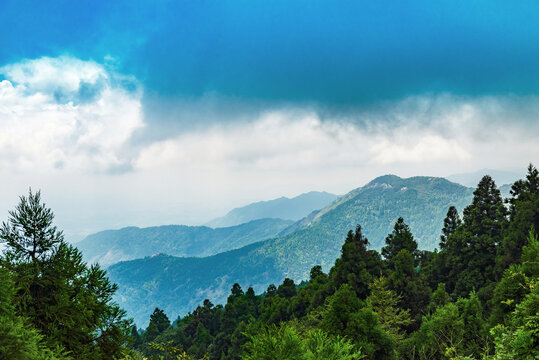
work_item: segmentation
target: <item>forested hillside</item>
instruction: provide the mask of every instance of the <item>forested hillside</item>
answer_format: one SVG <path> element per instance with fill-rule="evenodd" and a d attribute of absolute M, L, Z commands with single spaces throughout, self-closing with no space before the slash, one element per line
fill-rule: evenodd
<path fill-rule="evenodd" d="M 153 306 L 159 306 L 172 316 L 185 313 L 206 298 L 216 303 L 225 301 L 229 289 L 236 281 L 244 286 L 252 286 L 256 292 L 263 291 L 269 282 L 279 283 L 287 276 L 297 281 L 307 280 L 312 266 L 319 264 L 327 272 L 339 255 L 343 235 L 357 224 L 364 224 L 363 231 L 370 240 L 372 249 L 381 249 L 385 236 L 389 233 L 400 214 L 405 218 L 421 248 L 432 249 L 437 244 L 443 220 L 449 206 L 455 205 L 461 211 L 471 200 L 473 190 L 440 178 L 418 177 L 403 179 L 396 176 L 383 176 L 372 181 L 365 186 L 352 191 L 318 213 L 295 224 L 283 236 L 229 252 L 202 259 L 183 259 L 175 257 L 154 257 L 123 262 L 109 267 L 110 278 L 120 285 L 117 300 L 139 325 L 146 325 Z"/>
<path fill-rule="evenodd" d="M 290 220 L 274 219 L 260 219 L 236 226 L 214 229 L 203 226 L 193 226 L 173 225 L 143 228 L 129 227 L 118 230 L 107 230 L 88 236 L 76 246 L 82 251 L 85 260 L 91 263 L 99 263 L 104 266 L 108 266 L 117 262 L 146 257 L 159 253 L 164 253 L 175 256 L 188 257 L 194 256 L 199 257 L 208 256 L 238 248 L 276 236 L 294 222 Z"/>
<path fill-rule="evenodd" d="M 133 329 L 134 348 L 150 358 L 176 354 L 178 358 L 209 359 L 475 359 L 493 360 L 534 359 L 539 358 L 539 243 L 535 229 L 539 228 L 539 173 L 530 165 L 526 179 L 515 182 L 506 208 L 493 180 L 488 175 L 482 178 L 473 194 L 473 198 L 461 217 L 453 206 L 447 210 L 439 240 L 440 251 L 421 250 L 404 218 L 397 219 L 391 232 L 386 237 L 381 252 L 370 249 L 370 243 L 359 224 L 345 236 L 340 255 L 327 274 L 318 265 L 311 268 L 309 282 L 297 284 L 287 277 L 279 286 L 269 285 L 264 293 L 257 295 L 251 286 L 245 292 L 239 284 L 234 284 L 224 307 L 206 300 L 186 316 L 172 322 L 159 307 L 151 314 L 149 326 L 141 333 Z"/>
<path fill-rule="evenodd" d="M 195 288 L 204 276 L 203 265 L 210 274 L 215 271 L 214 258 L 235 277 L 247 270 L 256 275 L 256 285 L 266 288 L 257 295 L 253 287 L 233 284 L 224 305 L 215 305 L 209 300 L 202 301 L 187 314 L 172 321 L 162 309 L 155 308 L 145 329 L 137 329 L 119 306 L 111 300 L 118 289 L 98 265 L 86 266 L 79 250 L 65 242 L 61 233 L 53 224 L 53 212 L 41 203 L 40 192 L 24 196 L 0 228 L 0 239 L 5 247 L 0 258 L 0 359 L 193 359 L 407 359 L 488 360 L 535 359 L 539 357 L 539 242 L 536 231 L 539 227 L 539 171 L 530 165 L 526 178 L 513 184 L 510 197 L 505 204 L 494 181 L 488 175 L 482 178 L 462 214 L 453 206 L 448 207 L 440 224 L 439 251 L 422 250 L 406 218 L 398 217 L 385 237 L 380 252 L 373 247 L 362 226 L 358 224 L 342 235 L 340 254 L 328 272 L 317 264 L 309 270 L 308 281 L 297 283 L 286 277 L 279 285 L 267 284 L 278 271 L 273 259 L 253 256 L 271 241 L 253 244 L 244 248 L 202 259 L 183 259 L 162 255 L 125 263 L 139 266 L 122 268 L 120 263 L 110 270 L 132 272 L 145 281 L 138 284 L 148 292 L 122 292 L 121 296 L 145 296 L 163 285 L 155 281 L 152 274 L 167 268 L 168 286 L 174 286 L 174 276 Z M 372 183 L 372 188 L 389 188 L 385 178 L 383 183 Z M 148 297 L 145 305 L 151 306 L 156 298 Z M 237 258 L 243 258 L 243 268 L 238 268 Z M 333 210 L 320 214 L 320 220 Z"/>

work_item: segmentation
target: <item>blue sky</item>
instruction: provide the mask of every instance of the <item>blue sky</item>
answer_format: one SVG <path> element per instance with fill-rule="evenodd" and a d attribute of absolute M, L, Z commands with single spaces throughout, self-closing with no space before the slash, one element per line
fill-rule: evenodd
<path fill-rule="evenodd" d="M 5 30 L 0 35 L 0 63 L 12 63 L 24 58 L 69 54 L 76 57 L 101 62 L 108 56 L 113 58 L 118 71 L 134 75 L 144 83 L 146 89 L 168 96 L 198 97 L 209 92 L 258 101 L 313 101 L 328 105 L 341 104 L 350 105 L 367 104 L 375 100 L 400 98 L 412 94 L 443 91 L 459 94 L 481 95 L 506 93 L 523 94 L 537 93 L 539 86 L 539 27 L 537 23 L 539 4 L 535 1 L 303 1 L 51 1 L 45 2 L 9 0 L 0 4 L 0 20 Z"/>
<path fill-rule="evenodd" d="M 70 234 L 82 234 L 110 227 L 172 223 L 199 224 L 249 202 L 294 195 L 316 189 L 342 194 L 382 174 L 443 176 L 486 168 L 522 172 L 530 161 L 539 164 L 539 3 L 535 1 L 199 1 L 4 1 L 0 1 L 0 171 L 4 174 L 0 197 L 0 214 L 6 212 L 29 187 L 41 188 L 58 215 L 59 224 Z"/>

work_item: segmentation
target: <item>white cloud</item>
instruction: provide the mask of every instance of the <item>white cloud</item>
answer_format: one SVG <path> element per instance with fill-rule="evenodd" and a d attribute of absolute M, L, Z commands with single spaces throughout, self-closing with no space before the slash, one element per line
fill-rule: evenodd
<path fill-rule="evenodd" d="M 8 166 L 13 169 L 34 169 L 67 168 L 84 172 L 103 171 L 129 166 L 130 159 L 123 155 L 125 145 L 135 130 L 143 126 L 140 98 L 140 90 L 129 91 L 118 85 L 114 74 L 95 62 L 78 60 L 70 57 L 46 58 L 25 61 L 0 68 L 0 73 L 4 74 L 6 80 L 0 81 L 0 158 L 4 167 Z"/>
<path fill-rule="evenodd" d="M 193 105 L 179 115 L 186 120 L 193 111 L 193 119 L 216 117 L 198 126 L 187 126 L 178 134 L 178 123 L 162 140 L 150 142 L 151 122 L 144 122 L 140 86 L 125 88 L 125 82 L 137 85 L 134 79 L 123 77 L 98 63 L 66 57 L 30 60 L 0 68 L 5 80 L 0 82 L 0 171 L 3 185 L 0 189 L 0 220 L 29 186 L 41 189 L 58 216 L 58 224 L 69 233 L 83 233 L 129 225 L 145 226 L 169 223 L 199 223 L 222 214 L 231 208 L 254 201 L 294 195 L 311 190 L 324 190 L 342 194 L 382 174 L 393 173 L 402 176 L 427 175 L 440 176 L 486 168 L 523 170 L 529 161 L 539 164 L 539 97 L 507 97 L 461 98 L 448 95 L 411 97 L 373 110 L 348 113 L 346 117 L 321 115 L 314 109 L 305 107 L 268 109 L 260 114 L 253 111 L 242 113 L 237 121 L 223 121 L 217 110 Z M 163 121 L 158 125 L 168 130 L 169 122 Z M 134 134 L 145 142 L 134 143 Z"/>
<path fill-rule="evenodd" d="M 101 78 L 106 79 L 110 78 L 105 69 L 100 65 L 92 61 L 85 61 L 71 57 L 66 56 L 62 56 L 57 58 L 44 57 L 37 59 L 30 59 L 1 67 L 0 72 L 13 82 L 25 87 L 31 92 L 54 93 L 55 91 L 78 92 L 81 83 L 95 84 Z"/>
<path fill-rule="evenodd" d="M 456 139 L 446 139 L 438 135 L 425 135 L 419 137 L 404 139 L 396 143 L 387 139 L 380 139 L 380 141 L 372 145 L 372 149 L 373 157 L 372 162 L 384 164 L 405 163 L 427 163 L 436 161 L 459 160 L 468 160 L 471 156 Z"/>

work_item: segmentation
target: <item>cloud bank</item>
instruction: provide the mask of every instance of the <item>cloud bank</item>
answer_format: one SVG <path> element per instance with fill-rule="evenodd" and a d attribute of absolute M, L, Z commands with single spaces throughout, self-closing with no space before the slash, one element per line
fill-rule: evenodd
<path fill-rule="evenodd" d="M 63 56 L 55 58 L 46 57 L 18 62 L 0 68 L 4 79 L 0 83 L 0 166 L 5 186 L 0 189 L 1 211 L 5 213 L 30 186 L 43 189 L 57 213 L 60 225 L 73 234 L 129 225 L 147 226 L 168 223 L 202 223 L 235 207 L 253 201 L 293 195 L 312 190 L 324 190 L 342 194 L 382 174 L 393 173 L 402 176 L 427 175 L 441 176 L 485 168 L 492 168 L 522 171 L 530 161 L 539 164 L 539 97 L 513 95 L 463 97 L 449 94 L 420 94 L 366 108 L 335 112 L 315 106 L 293 104 L 242 109 L 239 104 L 222 122 L 218 100 L 209 108 L 197 109 L 196 102 L 185 98 L 179 103 L 188 104 L 176 124 L 173 114 L 168 119 L 169 125 L 150 120 L 152 113 L 144 106 L 142 85 L 134 78 L 120 74 L 104 64 Z M 189 119 L 198 119 L 202 116 L 211 120 L 196 126 L 184 126 Z M 156 126 L 161 127 L 159 136 L 154 136 Z"/>
<path fill-rule="evenodd" d="M 91 61 L 84 61 L 66 56 L 57 58 L 43 58 L 25 61 L 0 68 L 0 72 L 5 78 L 0 84 L 0 114 L 1 118 L 0 147 L 1 164 L 23 171 L 29 169 L 49 170 L 59 168 L 88 172 L 117 171 L 131 166 L 124 153 L 126 142 L 134 131 L 141 128 L 143 124 L 140 100 L 141 91 L 124 85 L 130 81 L 108 71 L 104 66 Z"/>

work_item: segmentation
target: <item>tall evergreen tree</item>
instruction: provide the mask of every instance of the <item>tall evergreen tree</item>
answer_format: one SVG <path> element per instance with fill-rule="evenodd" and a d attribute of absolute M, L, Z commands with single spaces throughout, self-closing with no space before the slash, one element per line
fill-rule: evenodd
<path fill-rule="evenodd" d="M 150 317 L 150 322 L 144 334 L 144 338 L 145 342 L 151 342 L 165 330 L 170 327 L 170 321 L 164 311 L 156 307 L 154 311 Z"/>
<path fill-rule="evenodd" d="M 500 242 L 503 230 L 507 223 L 507 210 L 503 203 L 501 194 L 494 181 L 489 175 L 485 175 L 478 184 L 474 194 L 472 204 L 466 207 L 463 212 L 463 222 L 466 229 L 473 237 L 487 236 L 496 244 Z"/>
<path fill-rule="evenodd" d="M 13 274 L 13 280 L 17 289 L 14 300 L 18 304 L 17 313 L 25 315 L 40 333 L 51 347 L 62 346 L 77 359 L 108 359 L 120 356 L 126 342 L 130 335 L 130 322 L 124 319 L 125 313 L 112 302 L 112 297 L 118 287 L 107 279 L 105 271 L 96 266 L 87 267 L 79 251 L 64 241 L 62 234 L 52 223 L 54 216 L 51 210 L 41 203 L 40 191 L 34 194 L 30 191 L 28 197 L 22 196 L 20 202 L 0 229 L 0 239 L 6 246 L 0 263 Z"/>
<path fill-rule="evenodd" d="M 389 284 L 387 279 L 383 277 L 374 279 L 370 286 L 371 293 L 367 299 L 374 312 L 378 318 L 381 327 L 386 331 L 397 339 L 403 339 L 403 330 L 412 323 L 409 310 L 404 310 L 398 307 L 403 297 L 398 295 L 395 291 L 389 288 Z"/>
<path fill-rule="evenodd" d="M 474 192 L 474 197 L 471 204 L 464 209 L 463 224 L 447 239 L 443 254 L 445 258 L 446 275 L 444 279 L 449 290 L 456 296 L 465 297 L 470 291 L 475 290 L 482 301 L 487 301 L 492 295 L 494 283 L 497 279 L 496 262 L 497 246 L 501 243 L 503 232 L 507 225 L 507 211 L 503 203 L 500 193 L 491 177 L 487 175 L 482 178 Z"/>
<path fill-rule="evenodd" d="M 410 252 L 406 249 L 402 249 L 392 260 L 393 269 L 388 279 L 392 289 L 399 295 L 403 297 L 399 304 L 400 309 L 409 309 L 411 314 L 415 321 L 411 326 L 411 330 L 419 325 L 420 316 L 422 312 L 428 305 L 430 298 L 430 291 L 423 278 L 419 274 L 414 265 L 414 258 Z"/>
<path fill-rule="evenodd" d="M 457 210 L 454 206 L 450 206 L 447 213 L 446 217 L 444 220 L 444 226 L 442 230 L 442 234 L 440 240 L 440 249 L 444 249 L 446 246 L 447 239 L 455 232 L 462 223 Z"/>
<path fill-rule="evenodd" d="M 527 234 L 531 226 L 539 230 L 539 171 L 530 163 L 526 178 L 518 181 L 514 183 L 510 191 L 511 197 L 507 200 L 510 205 L 510 222 L 507 230 L 505 233 L 502 244 L 500 248 L 498 262 L 500 271 L 519 261 L 523 246 L 526 242 Z"/>
<path fill-rule="evenodd" d="M 417 243 L 414 239 L 409 227 L 404 221 L 405 220 L 400 216 L 394 226 L 393 232 L 387 236 L 385 240 L 386 246 L 382 248 L 382 256 L 391 263 L 392 259 L 402 250 L 405 249 L 411 253 L 416 259 L 417 255 Z"/>
<path fill-rule="evenodd" d="M 359 298 L 364 299 L 368 296 L 368 285 L 372 280 L 373 276 L 379 276 L 382 271 L 383 266 L 378 253 L 367 249 L 369 243 L 366 237 L 362 233 L 361 225 L 357 225 L 355 232 L 349 231 L 341 250 L 341 257 L 337 259 L 334 266 L 330 272 L 330 277 L 336 289 L 344 284 L 348 284 L 356 293 Z"/>

